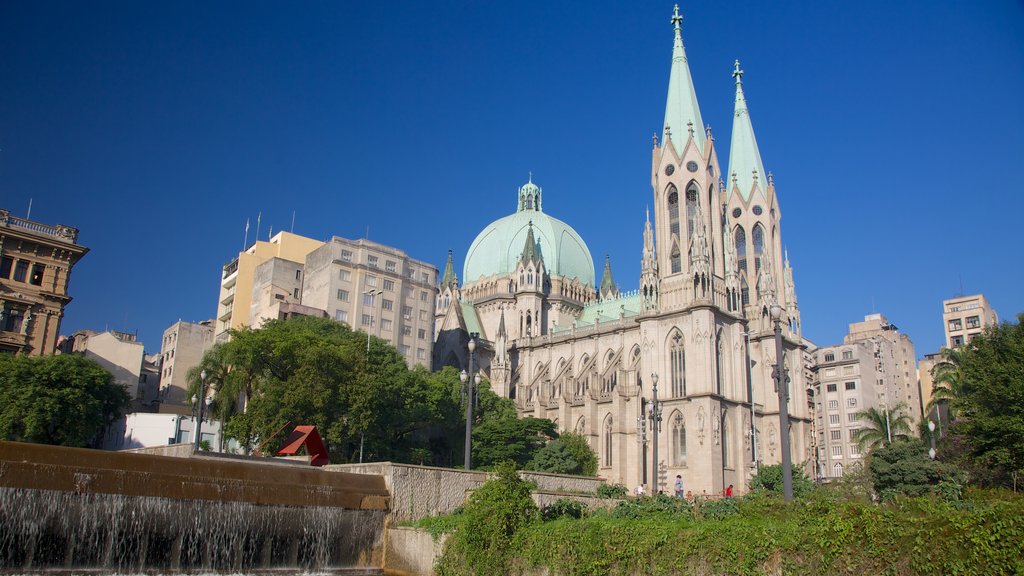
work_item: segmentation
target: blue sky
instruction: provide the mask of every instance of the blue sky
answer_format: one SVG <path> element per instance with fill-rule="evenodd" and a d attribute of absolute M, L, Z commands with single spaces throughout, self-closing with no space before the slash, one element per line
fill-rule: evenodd
<path fill-rule="evenodd" d="M 0 3 L 0 205 L 23 217 L 32 198 L 32 219 L 75 226 L 91 251 L 74 270 L 63 334 L 82 328 L 137 331 L 150 351 L 158 350 L 161 331 L 177 319 L 202 320 L 215 314 L 220 268 L 242 249 L 245 222 L 262 213 L 261 238 L 284 227 L 313 238 L 368 236 L 442 267 L 448 248 L 454 249 L 458 270 L 470 242 L 487 223 L 515 210 L 516 191 L 531 171 L 544 192 L 544 210 L 572 225 L 586 241 L 599 267 L 606 252 L 622 289 L 637 288 L 645 208 L 650 204 L 650 139 L 662 123 L 672 43 L 671 2 L 13 2 Z M 1024 112 L 1024 8 L 1019 1 L 891 2 L 683 3 L 683 34 L 704 120 L 712 126 L 721 162 L 727 162 L 733 102 L 732 63 L 742 60 L 746 95 L 766 169 L 774 173 L 783 213 L 782 236 L 793 263 L 806 336 L 821 345 L 840 341 L 850 323 L 875 310 L 885 314 L 915 341 L 919 356 L 942 345 L 941 300 L 961 292 L 986 294 L 1004 319 L 1024 310 L 1019 221 L 1024 211 Z"/>

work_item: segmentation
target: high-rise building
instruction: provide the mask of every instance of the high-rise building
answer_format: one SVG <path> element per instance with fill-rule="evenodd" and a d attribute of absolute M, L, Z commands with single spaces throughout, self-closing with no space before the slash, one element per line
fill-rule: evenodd
<path fill-rule="evenodd" d="M 9 211 L 0 208 L 0 352 L 36 355 L 51 354 L 55 352 L 65 306 L 72 300 L 68 290 L 70 274 L 73 267 L 89 250 L 77 243 L 78 229 L 62 225 L 53 226 L 12 215 Z"/>
<path fill-rule="evenodd" d="M 323 245 L 322 242 L 287 232 L 280 232 L 267 241 L 257 241 L 234 259 L 223 267 L 214 335 L 216 341 L 226 341 L 229 337 L 228 331 L 250 325 L 253 300 L 253 290 L 257 266 L 273 258 L 277 258 L 299 264 L 303 263 L 307 254 Z"/>
<path fill-rule="evenodd" d="M 643 239 L 638 290 L 619 292 L 607 261 L 599 284 L 588 244 L 569 224 L 544 212 L 542 189 L 530 179 L 515 195 L 515 212 L 485 226 L 466 252 L 461 285 L 449 256 L 437 302 L 435 366 L 467 367 L 470 334 L 478 334 L 474 366 L 481 366 L 496 393 L 515 399 L 520 415 L 551 418 L 560 429 L 584 434 L 599 456 L 599 475 L 625 485 L 647 484 L 655 491 L 668 489 L 668 479 L 681 475 L 688 490 L 718 494 L 731 484 L 739 491 L 746 490 L 758 462 L 770 464 L 782 461 L 782 434 L 788 435 L 792 462 L 810 461 L 813 438 L 805 375 L 801 320 L 790 263 L 782 248 L 780 203 L 773 175 L 765 170 L 754 134 L 738 61 L 735 67 L 734 119 L 728 169 L 719 164 L 717 143 L 702 120 L 682 38 L 682 20 L 677 7 L 664 120 L 654 140 L 650 200 L 635 199 L 635 214 L 650 203 L 653 218 L 634 222 Z M 777 363 L 788 367 L 790 420 L 783 425 L 772 373 Z M 777 358 L 772 310 L 782 314 L 783 354 Z M 657 435 L 647 415 L 656 392 L 662 410 Z M 610 226 L 622 226 L 611 213 L 604 215 Z M 624 200 L 616 205 L 616 214 L 630 211 Z"/>
<path fill-rule="evenodd" d="M 161 343 L 161 372 L 160 376 L 161 412 L 186 415 L 191 413 L 191 399 L 187 393 L 188 385 L 187 376 L 189 370 L 199 364 L 203 355 L 213 344 L 214 320 L 208 320 L 197 323 L 187 322 L 179 320 L 165 330 Z"/>
<path fill-rule="evenodd" d="M 870 314 L 861 322 L 851 323 L 842 344 L 820 347 L 815 352 L 815 374 L 814 389 L 817 442 L 817 478 L 839 478 L 850 466 L 861 464 L 864 456 L 854 438 L 857 431 L 867 424 L 856 413 L 873 408 L 882 411 L 902 405 L 914 428 L 921 417 L 921 405 L 913 343 L 881 314 Z"/>
<path fill-rule="evenodd" d="M 983 294 L 948 299 L 943 301 L 943 315 L 946 347 L 955 348 L 963 345 L 982 333 L 987 326 L 998 324 L 998 316 Z"/>
<path fill-rule="evenodd" d="M 300 292 L 302 305 L 326 311 L 330 317 L 385 340 L 395 345 L 405 358 L 408 365 L 430 366 L 433 353 L 435 304 L 437 299 L 438 268 L 431 264 L 410 258 L 404 251 L 364 239 L 354 241 L 335 237 L 307 255 L 304 268 L 304 278 Z"/>

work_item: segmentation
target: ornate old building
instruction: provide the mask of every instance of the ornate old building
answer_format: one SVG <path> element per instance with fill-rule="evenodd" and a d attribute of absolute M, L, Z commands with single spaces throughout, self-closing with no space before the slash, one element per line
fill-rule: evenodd
<path fill-rule="evenodd" d="M 790 434 L 794 465 L 811 462 L 812 430 L 803 362 L 801 320 L 790 263 L 782 249 L 780 223 L 782 214 L 773 175 L 764 169 L 747 106 L 739 62 L 735 62 L 735 110 L 728 168 L 722 170 L 711 128 L 704 128 L 682 38 L 682 20 L 677 7 L 672 19 L 674 34 L 664 126 L 653 142 L 651 180 L 654 210 L 635 226 L 644 237 L 638 290 L 619 292 L 606 259 L 600 284 L 595 281 L 593 260 L 585 241 L 567 224 L 543 212 L 543 190 L 531 180 L 519 189 L 515 212 L 486 226 L 468 249 L 460 285 L 450 252 L 437 299 L 434 365 L 467 367 L 467 339 L 476 334 L 478 362 L 496 392 L 514 399 L 521 414 L 549 418 L 563 430 L 584 433 L 599 456 L 599 474 L 612 482 L 668 490 L 677 473 L 695 494 L 721 492 L 728 484 L 745 491 L 757 464 L 781 461 L 780 434 Z M 788 430 L 780 426 L 778 398 L 771 374 L 777 362 L 770 310 L 774 304 L 783 310 L 784 359 L 790 387 Z M 655 388 L 662 412 L 657 436 L 650 417 Z M 659 473 L 653 473 L 655 446 Z"/>

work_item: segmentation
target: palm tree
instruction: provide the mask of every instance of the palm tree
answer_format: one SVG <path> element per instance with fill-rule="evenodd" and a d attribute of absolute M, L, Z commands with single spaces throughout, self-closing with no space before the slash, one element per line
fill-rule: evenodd
<path fill-rule="evenodd" d="M 894 439 L 901 440 L 909 439 L 909 435 L 912 430 L 910 419 L 906 412 L 906 403 L 899 403 L 891 408 L 885 409 L 871 408 L 860 411 L 855 414 L 858 420 L 865 422 L 866 426 L 859 429 L 854 433 L 853 438 L 857 443 L 862 453 L 873 449 L 879 446 L 889 446 Z"/>
<path fill-rule="evenodd" d="M 943 402 L 948 408 L 949 418 L 954 419 L 956 407 L 955 400 L 962 395 L 964 384 L 961 369 L 965 352 L 965 348 L 956 348 L 952 349 L 944 348 L 941 352 L 942 360 L 932 368 L 933 385 L 932 396 L 926 408 L 927 412 L 937 409 Z"/>

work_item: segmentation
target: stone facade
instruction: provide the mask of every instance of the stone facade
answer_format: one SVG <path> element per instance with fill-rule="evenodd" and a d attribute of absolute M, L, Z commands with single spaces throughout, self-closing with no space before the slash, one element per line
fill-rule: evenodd
<path fill-rule="evenodd" d="M 52 226 L 12 215 L 8 210 L 0 209 L 0 352 L 36 355 L 47 355 L 56 352 L 61 322 L 65 307 L 72 299 L 69 292 L 70 273 L 74 265 L 88 252 L 88 248 L 77 244 L 78 230 L 64 225 Z"/>
<path fill-rule="evenodd" d="M 643 482 L 651 493 L 670 489 L 670 479 L 681 474 L 687 489 L 714 495 L 731 484 L 741 494 L 758 464 L 781 461 L 781 434 L 789 429 L 792 461 L 810 471 L 813 457 L 812 412 L 809 408 L 806 351 L 791 264 L 782 248 L 780 203 L 773 175 L 765 172 L 755 139 L 737 62 L 733 133 L 728 169 L 721 168 L 712 131 L 703 125 L 682 41 L 681 17 L 676 12 L 672 61 L 664 125 L 652 143 L 651 199 L 635 202 L 637 214 L 649 202 L 654 216 L 633 223 L 644 239 L 638 290 L 620 293 L 607 262 L 600 285 L 583 264 L 593 261 L 582 239 L 566 224 L 543 214 L 542 190 L 532 180 L 518 190 L 517 212 L 486 226 L 468 250 L 462 284 L 455 275 L 451 254 L 441 283 L 436 322 L 435 366 L 469 368 L 468 339 L 478 339 L 474 360 L 498 394 L 514 399 L 521 415 L 552 419 L 561 429 L 583 433 L 599 456 L 600 475 L 631 487 Z M 789 422 L 781 426 L 773 370 L 777 363 L 785 366 L 789 381 Z M 780 312 L 784 356 L 777 359 L 771 310 Z M 656 397 L 661 404 L 661 419 L 655 432 L 649 409 Z"/>

